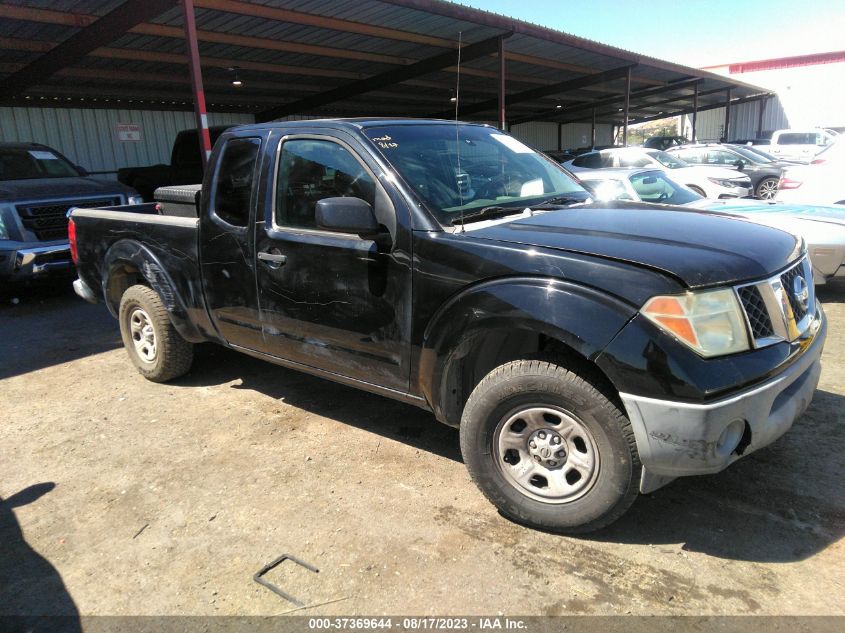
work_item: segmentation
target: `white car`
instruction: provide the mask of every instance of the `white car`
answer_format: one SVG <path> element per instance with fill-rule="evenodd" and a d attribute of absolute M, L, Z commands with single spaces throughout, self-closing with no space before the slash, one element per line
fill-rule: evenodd
<path fill-rule="evenodd" d="M 802 237 L 806 243 L 813 267 L 815 284 L 821 285 L 833 278 L 845 278 L 845 209 L 781 203 L 766 201 L 729 199 L 717 200 L 706 200 L 671 179 L 670 175 L 661 170 L 643 169 L 604 169 L 580 172 L 576 175 L 595 201 L 626 200 L 641 202 L 679 205 L 698 210 L 741 215 L 752 221 L 782 229 Z"/>
<path fill-rule="evenodd" d="M 790 167 L 783 172 L 775 200 L 791 203 L 834 205 L 845 205 L 845 144 L 845 137 L 840 137 L 816 156 L 810 164 Z"/>
<path fill-rule="evenodd" d="M 611 168 L 648 168 L 668 171 L 674 181 L 682 184 L 705 198 L 732 198 L 750 196 L 753 190 L 750 179 L 747 175 L 740 174 L 735 170 L 721 167 L 705 166 L 694 166 L 664 151 L 648 148 L 630 147 L 588 152 L 562 164 L 575 174 L 588 170 Z"/>
<path fill-rule="evenodd" d="M 817 128 L 815 129 L 788 129 L 775 131 L 772 135 L 770 144 L 766 147 L 766 151 L 777 158 L 809 162 L 822 150 L 833 142 L 836 135 L 826 130 Z"/>

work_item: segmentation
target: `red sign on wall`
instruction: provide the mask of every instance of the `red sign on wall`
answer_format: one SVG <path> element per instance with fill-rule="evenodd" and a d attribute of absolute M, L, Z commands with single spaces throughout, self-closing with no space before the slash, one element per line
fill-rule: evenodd
<path fill-rule="evenodd" d="M 118 123 L 116 124 L 118 139 L 121 141 L 141 141 L 141 125 L 132 123 Z"/>

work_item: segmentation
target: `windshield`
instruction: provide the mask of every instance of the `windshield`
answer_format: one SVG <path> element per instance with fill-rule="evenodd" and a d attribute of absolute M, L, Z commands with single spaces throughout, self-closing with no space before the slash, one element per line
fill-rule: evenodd
<path fill-rule="evenodd" d="M 773 162 L 774 158 L 766 158 L 765 153 L 753 151 L 741 146 L 732 146 L 732 149 L 743 157 L 753 162 L 760 164 L 765 164 Z"/>
<path fill-rule="evenodd" d="M 630 181 L 641 201 L 646 202 L 678 205 L 700 200 L 701 196 L 673 181 L 663 172 L 656 170 L 647 172 L 640 172 L 629 176 Z"/>
<path fill-rule="evenodd" d="M 48 149 L 2 148 L 0 152 L 0 181 L 47 178 L 76 177 L 80 175 L 76 168 L 64 159 Z"/>
<path fill-rule="evenodd" d="M 690 165 L 682 160 L 664 151 L 654 150 L 646 152 L 647 154 L 652 157 L 664 166 L 670 169 L 673 169 L 689 167 Z"/>
<path fill-rule="evenodd" d="M 518 210 L 554 198 L 571 196 L 582 202 L 590 195 L 558 165 L 514 138 L 493 128 L 477 125 L 433 123 L 366 128 L 365 133 L 443 225 L 450 225 L 459 220 L 462 213 L 471 214 L 492 206 Z"/>

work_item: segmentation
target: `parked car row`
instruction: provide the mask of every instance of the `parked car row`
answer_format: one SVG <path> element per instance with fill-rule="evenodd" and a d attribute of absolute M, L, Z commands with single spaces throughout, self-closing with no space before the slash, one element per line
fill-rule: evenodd
<path fill-rule="evenodd" d="M 751 180 L 748 175 L 739 173 L 734 169 L 716 166 L 693 165 L 668 152 L 649 148 L 629 147 L 589 152 L 564 163 L 564 167 L 577 174 L 584 171 L 609 168 L 644 168 L 648 167 L 671 171 L 675 180 L 683 184 L 703 197 L 712 198 L 729 198 L 749 196 L 753 190 Z"/>

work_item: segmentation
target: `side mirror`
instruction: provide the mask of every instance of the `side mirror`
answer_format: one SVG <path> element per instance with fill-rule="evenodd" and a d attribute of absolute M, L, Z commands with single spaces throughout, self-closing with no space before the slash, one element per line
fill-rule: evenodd
<path fill-rule="evenodd" d="M 741 159 L 739 159 L 735 161 L 734 165 L 737 169 L 741 171 L 744 169 L 745 163 L 746 162 Z"/>
<path fill-rule="evenodd" d="M 335 197 L 319 200 L 316 205 L 315 217 L 318 228 L 341 233 L 347 233 L 365 236 L 373 236 L 379 232 L 379 225 L 376 220 L 372 206 L 367 202 L 361 199 L 352 197 Z"/>
<path fill-rule="evenodd" d="M 82 176 L 88 176 L 89 172 L 83 167 L 79 165 L 74 165 L 74 166 L 80 174 Z"/>

